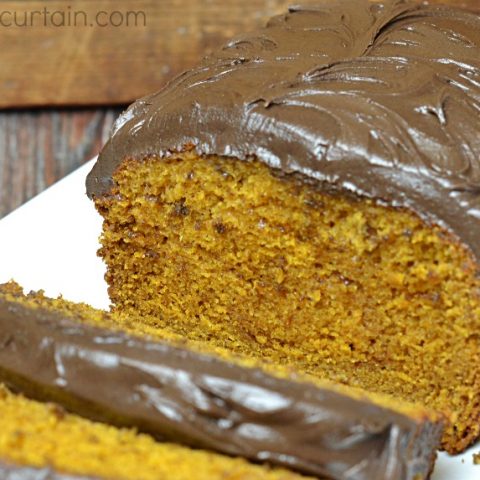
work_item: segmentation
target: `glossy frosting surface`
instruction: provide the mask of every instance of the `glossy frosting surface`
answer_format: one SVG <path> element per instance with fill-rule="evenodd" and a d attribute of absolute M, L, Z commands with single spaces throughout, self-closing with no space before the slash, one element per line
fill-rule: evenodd
<path fill-rule="evenodd" d="M 68 409 L 92 418 L 123 426 L 134 426 L 155 436 L 254 460 L 288 467 L 321 477 L 363 480 L 410 480 L 427 477 L 442 433 L 442 423 L 432 422 L 425 413 L 408 416 L 363 398 L 351 396 L 331 388 L 274 376 L 259 369 L 247 367 L 167 343 L 155 342 L 78 323 L 54 312 L 27 307 L 0 299 L 0 380 L 34 398 L 62 403 Z"/>
<path fill-rule="evenodd" d="M 319 0 L 317 7 L 293 7 L 287 14 L 272 18 L 266 28 L 234 39 L 191 70 L 181 75 L 159 92 L 137 101 L 118 119 L 112 135 L 87 181 L 87 192 L 92 197 L 107 194 L 112 186 L 112 174 L 126 157 L 141 158 L 151 154 L 163 156 L 184 149 L 185 145 L 194 145 L 199 153 L 233 156 L 243 160 L 255 156 L 273 167 L 289 172 L 299 172 L 334 186 L 393 205 L 411 208 L 428 221 L 437 223 L 455 233 L 480 259 L 480 18 L 478 14 L 459 9 L 394 0 L 376 4 L 363 0 Z"/>

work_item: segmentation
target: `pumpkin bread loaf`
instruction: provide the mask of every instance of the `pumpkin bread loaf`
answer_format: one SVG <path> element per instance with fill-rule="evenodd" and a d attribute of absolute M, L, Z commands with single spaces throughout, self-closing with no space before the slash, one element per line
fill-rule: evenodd
<path fill-rule="evenodd" d="M 36 402 L 14 394 L 0 383 L 0 479 L 8 480 L 160 480 L 300 480 L 308 477 L 285 470 L 250 464 L 245 460 L 199 450 L 194 450 L 175 444 L 155 441 L 151 436 L 137 433 L 134 429 L 121 429 L 95 422 L 70 414 L 56 404 Z"/>
<path fill-rule="evenodd" d="M 375 3 L 360 0 L 319 2 L 317 7 L 294 7 L 284 15 L 273 18 L 263 30 L 237 37 L 157 93 L 136 102 L 122 115 L 87 180 L 87 190 L 104 219 L 101 254 L 106 263 L 110 295 L 116 312 L 134 315 L 191 340 L 199 340 L 236 353 L 294 368 L 312 376 L 415 402 L 445 414 L 449 421 L 441 444 L 450 454 L 462 451 L 480 436 L 480 14 L 460 9 L 398 0 Z"/>

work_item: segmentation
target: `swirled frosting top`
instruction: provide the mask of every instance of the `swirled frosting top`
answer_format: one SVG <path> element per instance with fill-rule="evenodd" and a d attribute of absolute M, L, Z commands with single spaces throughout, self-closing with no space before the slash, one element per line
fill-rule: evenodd
<path fill-rule="evenodd" d="M 286 14 L 272 18 L 264 29 L 234 39 L 192 69 L 179 76 L 159 92 L 137 101 L 118 119 L 111 136 L 87 180 L 87 190 L 90 197 L 106 195 L 113 185 L 112 175 L 125 158 L 139 158 L 154 154 L 163 156 L 193 144 L 200 153 L 232 156 L 243 160 L 253 156 L 273 167 L 302 173 L 331 185 L 396 206 L 409 207 L 427 220 L 449 229 L 480 258 L 480 15 L 456 8 L 407 2 L 400 0 L 372 3 L 366 0 L 320 0 L 316 7 L 292 7 Z"/>

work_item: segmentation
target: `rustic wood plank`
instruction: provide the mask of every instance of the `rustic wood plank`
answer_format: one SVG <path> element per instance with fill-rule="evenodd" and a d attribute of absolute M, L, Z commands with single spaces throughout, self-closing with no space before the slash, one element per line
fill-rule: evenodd
<path fill-rule="evenodd" d="M 47 2 L 35 0 L 7 0 L 0 3 L 0 44 L 9 47 L 0 49 L 0 108 L 24 106 L 63 105 L 125 104 L 157 88 L 174 75 L 196 62 L 210 49 L 236 33 L 246 31 L 264 23 L 268 17 L 285 9 L 290 0 L 248 0 L 236 1 L 214 0 L 136 0 L 127 2 L 115 0 L 75 0 L 51 0 Z M 101 12 L 113 13 L 122 12 L 125 25 L 103 27 L 96 25 L 96 16 Z M 120 14 L 114 14 L 112 21 L 119 24 Z M 127 15 L 127 11 L 138 12 L 136 27 L 134 14 Z M 99 17 L 101 23 L 107 23 L 107 14 Z M 50 14 L 44 14 L 45 7 Z M 63 23 L 69 26 L 55 26 Z"/>
<path fill-rule="evenodd" d="M 79 166 L 97 154 L 107 137 L 114 120 L 120 110 L 111 108 L 100 110 L 91 109 L 54 111 L 42 110 L 34 112 L 18 111 L 0 113 L 0 218 Z"/>

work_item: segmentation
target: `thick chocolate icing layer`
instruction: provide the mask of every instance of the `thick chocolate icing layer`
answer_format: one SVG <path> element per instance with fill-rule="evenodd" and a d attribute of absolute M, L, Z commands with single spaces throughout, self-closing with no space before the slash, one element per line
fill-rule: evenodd
<path fill-rule="evenodd" d="M 274 376 L 260 369 L 247 367 L 167 343 L 156 342 L 77 323 L 54 312 L 0 300 L 0 380 L 37 399 L 58 401 L 71 410 L 89 417 L 123 426 L 134 426 L 155 436 L 254 460 L 288 467 L 310 474 L 337 479 L 376 480 L 410 480 L 427 477 L 442 433 L 442 423 L 429 420 L 426 413 L 409 416 L 382 406 L 367 399 L 348 395 L 329 386 L 321 387 L 307 382 Z"/>
<path fill-rule="evenodd" d="M 141 158 L 151 154 L 165 156 L 192 143 L 199 153 L 225 155 L 245 159 L 254 156 L 273 167 L 297 172 L 360 195 L 375 198 L 389 205 L 409 207 L 428 221 L 437 223 L 455 233 L 480 258 L 480 16 L 460 9 L 406 2 L 399 0 L 373 4 L 365 0 L 319 0 L 318 6 L 309 8 L 293 7 L 287 14 L 273 18 L 263 30 L 236 38 L 191 70 L 182 74 L 159 92 L 137 101 L 117 121 L 112 135 L 87 180 L 87 192 L 90 197 L 105 195 L 112 189 L 112 174 L 125 158 Z"/>

